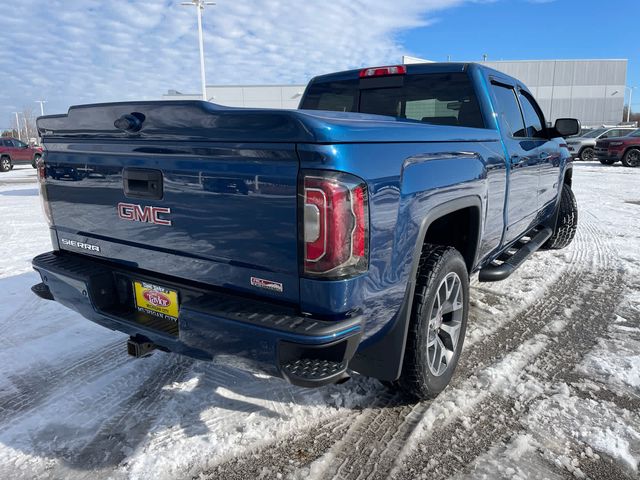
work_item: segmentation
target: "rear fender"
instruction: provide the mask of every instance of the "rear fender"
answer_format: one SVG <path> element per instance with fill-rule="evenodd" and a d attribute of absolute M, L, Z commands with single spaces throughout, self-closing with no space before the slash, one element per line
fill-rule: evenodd
<path fill-rule="evenodd" d="M 365 375 L 374 377 L 386 381 L 393 381 L 399 378 L 401 373 L 408 330 L 411 315 L 419 262 L 427 232 L 434 221 L 446 215 L 462 209 L 473 207 L 482 212 L 482 204 L 479 196 L 470 195 L 445 202 L 431 209 L 420 225 L 416 243 L 413 248 L 410 275 L 402 305 L 397 315 L 390 321 L 385 330 L 377 336 L 380 340 L 358 351 L 350 363 L 351 368 Z M 481 229 L 478 229 L 478 237 L 476 241 L 476 252 Z"/>

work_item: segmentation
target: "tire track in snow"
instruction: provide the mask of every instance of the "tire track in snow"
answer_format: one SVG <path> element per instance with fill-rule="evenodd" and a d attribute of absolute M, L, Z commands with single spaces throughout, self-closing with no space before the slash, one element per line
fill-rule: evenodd
<path fill-rule="evenodd" d="M 337 442 L 327 454 L 327 458 L 319 461 L 327 464 L 324 471 L 317 477 L 325 479 L 333 478 L 342 479 L 382 479 L 387 478 L 406 442 L 411 436 L 429 408 L 431 402 L 422 402 L 411 406 L 381 407 L 373 417 L 358 421 L 342 440 Z M 550 318 L 557 313 L 558 305 L 562 305 L 576 288 L 584 271 L 584 263 L 589 257 L 586 247 L 589 243 L 596 245 L 597 256 L 595 264 L 601 264 L 607 258 L 600 252 L 603 247 L 598 238 L 599 233 L 587 225 L 576 236 L 569 263 L 565 271 L 554 284 L 547 288 L 543 295 L 509 322 L 481 341 L 471 345 L 461 358 L 461 363 L 449 389 L 456 388 L 465 379 L 501 359 L 514 350 L 525 341 L 533 337 L 546 326 Z M 384 449 L 380 449 L 390 437 L 392 441 Z M 379 428 L 380 423 L 386 428 Z"/>
<path fill-rule="evenodd" d="M 405 450 L 405 456 L 397 465 L 393 478 L 412 479 L 419 472 L 435 479 L 448 477 L 454 473 L 468 471 L 472 462 L 498 442 L 506 442 L 522 428 L 520 421 L 544 395 L 538 394 L 516 404 L 513 399 L 500 395 L 491 394 L 479 403 L 463 409 L 451 418 L 442 419 L 442 423 L 434 426 L 427 434 Z M 553 338 L 554 326 L 545 331 L 545 348 L 534 356 L 535 360 L 525 370 L 538 381 L 546 383 L 565 382 L 574 376 L 573 370 L 606 332 L 609 324 L 606 320 L 615 318 L 614 309 L 619 302 L 621 279 L 618 272 L 609 265 L 610 261 L 603 252 L 611 253 L 609 247 L 603 247 L 602 242 L 594 242 L 598 250 L 596 260 L 602 268 L 597 271 L 585 271 L 580 277 L 580 283 L 598 282 L 605 288 L 577 291 L 581 301 L 581 316 L 575 315 L 565 316 L 566 325 Z M 566 297 L 565 291 L 548 299 L 554 303 Z M 480 384 L 476 389 L 479 397 L 487 386 Z M 463 384 L 455 387 L 464 389 Z M 481 420 L 477 423 L 472 423 L 477 419 Z M 432 458 L 439 458 L 435 463 Z M 452 392 L 445 392 L 450 396 Z"/>
<path fill-rule="evenodd" d="M 118 407 L 116 414 L 101 424 L 90 441 L 78 450 L 67 455 L 61 467 L 60 478 L 72 476 L 67 468 L 86 470 L 117 466 L 140 444 L 161 414 L 166 403 L 174 393 L 166 390 L 165 386 L 182 379 L 189 371 L 195 361 L 189 358 L 167 353 L 166 361 L 148 373 L 146 379 L 133 388 L 131 394 L 122 401 L 122 391 L 109 392 L 122 402 Z"/>
<path fill-rule="evenodd" d="M 21 416 L 36 408 L 46 401 L 53 401 L 67 395 L 78 386 L 87 383 L 87 379 L 98 377 L 102 374 L 117 368 L 130 360 L 121 341 L 108 344 L 107 345 L 73 361 L 52 367 L 36 363 L 26 372 L 20 372 L 8 377 L 14 390 L 0 396 L 0 431 L 7 428 Z"/>
<path fill-rule="evenodd" d="M 396 396 L 365 409 L 354 418 L 351 416 L 352 424 L 346 434 L 338 437 L 329 452 L 315 452 L 314 456 L 318 458 L 324 456 L 318 463 L 323 464 L 312 469 L 312 478 L 387 478 L 397 456 L 429 407 L 430 402 L 424 402 L 413 405 L 407 404 L 401 396 Z M 548 307 L 547 299 L 550 291 L 568 292 L 577 284 L 581 269 L 581 264 L 587 255 L 584 247 L 587 242 L 583 233 L 578 232 L 565 275 L 558 278 L 559 285 L 552 285 L 544 295 L 530 307 L 521 313 L 517 325 L 511 322 L 490 336 L 496 338 L 512 339 L 516 330 L 520 330 L 522 338 L 529 338 L 536 334 L 530 327 L 528 318 L 533 314 L 541 315 L 556 309 Z M 476 359 L 488 356 L 487 360 L 494 361 L 520 345 L 514 341 L 509 348 L 500 340 L 492 343 L 497 346 L 493 355 L 482 354 L 482 344 L 472 345 L 469 351 L 479 351 Z M 454 380 L 471 374 L 471 368 L 465 372 L 461 364 Z M 589 241 L 594 242 L 595 232 L 585 228 Z M 489 362 L 476 364 L 473 370 L 477 371 Z M 269 449 L 263 450 L 262 455 L 270 456 Z M 541 321 L 538 326 L 542 328 L 547 322 Z M 468 365 L 475 365 L 471 360 Z"/>

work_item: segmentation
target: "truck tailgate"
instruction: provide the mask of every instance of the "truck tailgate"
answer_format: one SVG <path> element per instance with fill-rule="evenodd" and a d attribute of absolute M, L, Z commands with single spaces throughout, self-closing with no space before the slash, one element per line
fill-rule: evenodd
<path fill-rule="evenodd" d="M 46 142 L 46 190 L 60 249 L 101 257 L 141 269 L 216 286 L 264 295 L 290 302 L 298 302 L 298 277 L 296 187 L 299 166 L 294 143 L 243 143 L 162 141 L 124 138 L 107 140 L 58 138 Z"/>

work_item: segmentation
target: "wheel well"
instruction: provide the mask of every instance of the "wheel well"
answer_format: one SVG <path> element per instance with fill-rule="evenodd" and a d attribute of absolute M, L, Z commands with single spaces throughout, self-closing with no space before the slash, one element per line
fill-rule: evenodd
<path fill-rule="evenodd" d="M 469 272 L 473 269 L 478 243 L 479 223 L 480 215 L 477 207 L 467 207 L 447 214 L 433 221 L 429 226 L 425 236 L 424 243 L 454 247 L 462 254 Z"/>
<path fill-rule="evenodd" d="M 640 150 L 640 146 L 638 145 L 632 145 L 628 147 L 624 150 L 623 156 L 627 154 L 629 151 L 633 149 Z"/>

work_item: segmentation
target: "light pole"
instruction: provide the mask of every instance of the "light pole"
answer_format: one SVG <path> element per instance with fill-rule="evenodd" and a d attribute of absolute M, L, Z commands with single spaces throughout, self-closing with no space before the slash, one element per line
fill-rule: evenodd
<path fill-rule="evenodd" d="M 629 123 L 630 119 L 630 114 L 632 103 L 632 98 L 633 90 L 637 87 L 633 87 L 625 86 L 625 90 L 629 90 L 629 98 L 627 110 L 627 115 L 626 122 Z"/>
<path fill-rule="evenodd" d="M 206 5 L 215 5 L 215 3 L 202 0 L 191 0 L 191 2 L 184 2 L 180 5 L 192 6 L 196 6 L 199 41 L 200 64 L 201 74 L 202 99 L 207 102 L 205 73 L 204 50 L 203 40 L 202 17 L 202 12 Z"/>
<path fill-rule="evenodd" d="M 44 103 L 48 103 L 44 100 L 37 100 L 39 101 L 35 101 L 35 103 L 40 103 L 41 115 L 44 116 L 44 106 L 43 108 Z"/>
<path fill-rule="evenodd" d="M 21 136 L 19 118 L 18 113 L 20 112 L 12 112 L 15 114 L 17 129 L 18 135 L 18 139 L 21 140 Z"/>

